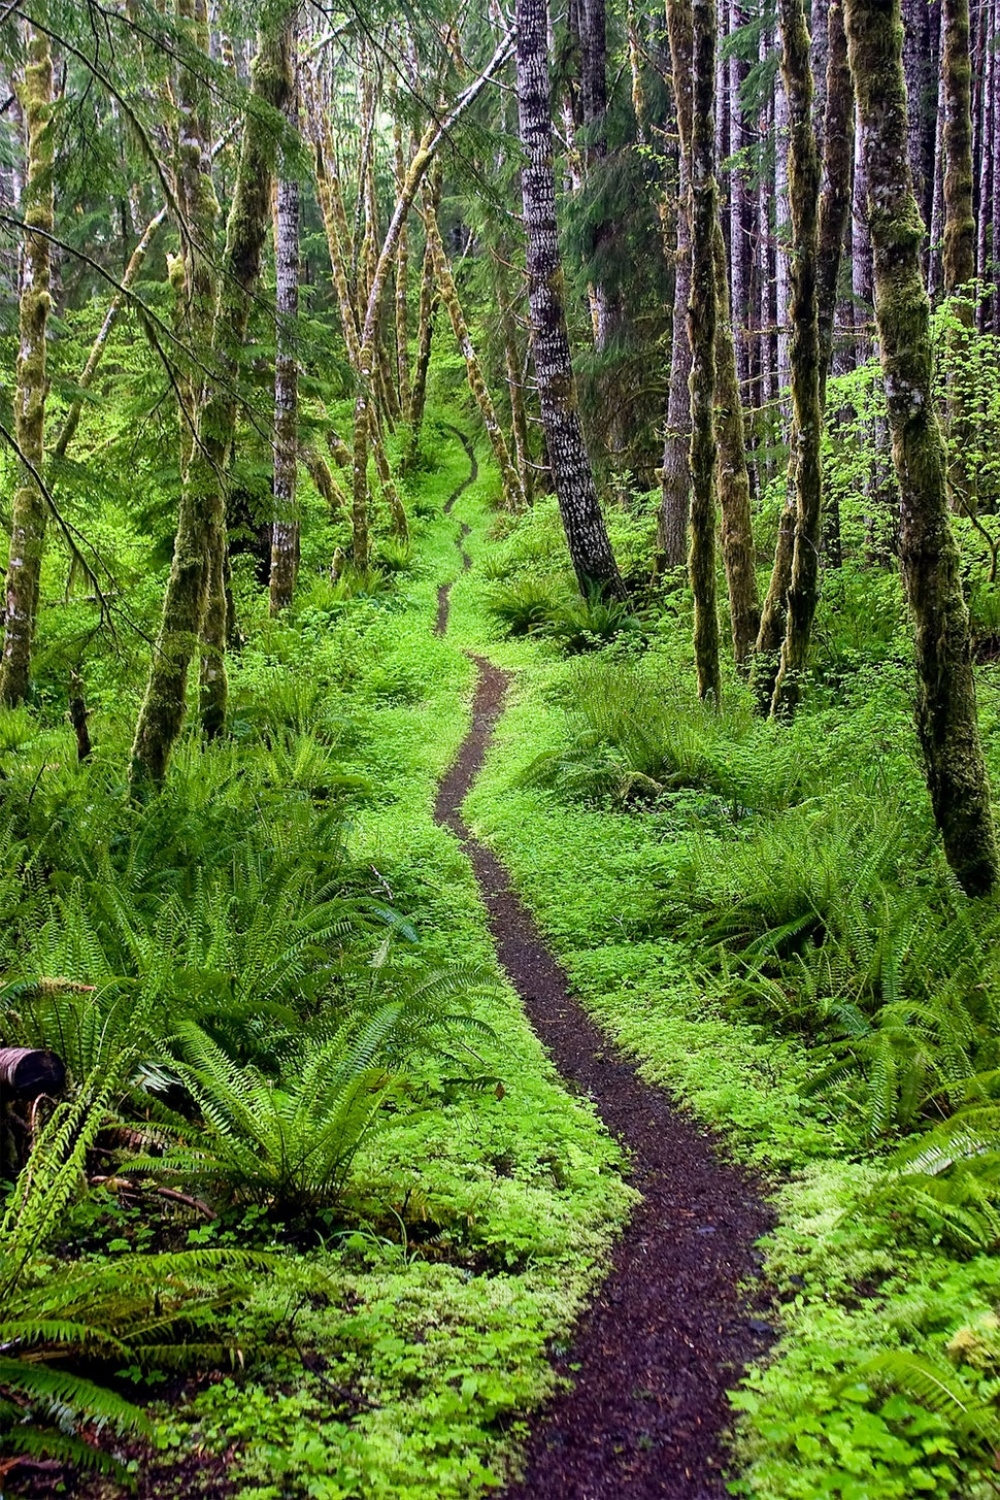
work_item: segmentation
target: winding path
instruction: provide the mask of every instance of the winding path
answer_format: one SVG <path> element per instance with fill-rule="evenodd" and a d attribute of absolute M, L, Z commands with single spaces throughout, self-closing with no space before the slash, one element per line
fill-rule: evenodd
<path fill-rule="evenodd" d="M 744 1176 L 717 1156 L 715 1141 L 637 1074 L 571 997 L 566 975 L 550 952 L 497 857 L 470 834 L 461 817 L 461 804 L 481 769 L 511 678 L 479 655 L 472 657 L 477 669 L 472 724 L 455 763 L 439 785 L 435 818 L 458 836 L 476 874 L 500 962 L 524 1003 L 527 1015 L 568 1084 L 591 1099 L 607 1127 L 625 1146 L 632 1162 L 631 1180 L 643 1195 L 595 1302 L 576 1328 L 572 1348 L 555 1364 L 574 1384 L 542 1413 L 527 1448 L 525 1478 L 505 1490 L 505 1500 L 645 1500 L 653 1496 L 687 1500 L 725 1500 L 723 1437 L 731 1421 L 725 1390 L 767 1342 L 768 1324 L 751 1317 L 740 1284 L 759 1272 L 754 1243 L 769 1225 L 768 1214 Z M 447 586 L 437 615 L 442 634 L 447 625 Z"/>

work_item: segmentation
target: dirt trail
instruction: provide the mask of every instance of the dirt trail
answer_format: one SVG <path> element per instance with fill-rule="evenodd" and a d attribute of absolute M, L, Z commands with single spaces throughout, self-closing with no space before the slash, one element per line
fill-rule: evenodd
<path fill-rule="evenodd" d="M 471 729 L 439 789 L 434 816 L 460 838 L 479 883 L 500 962 L 525 1004 L 527 1014 L 567 1083 L 591 1099 L 608 1128 L 626 1147 L 632 1163 L 630 1179 L 643 1195 L 594 1304 L 577 1327 L 571 1349 L 555 1366 L 573 1379 L 572 1389 L 553 1400 L 541 1415 L 528 1446 L 525 1479 L 505 1490 L 505 1500 L 645 1500 L 651 1496 L 687 1500 L 725 1500 L 723 1436 L 731 1421 L 725 1393 L 745 1364 L 766 1346 L 771 1329 L 751 1313 L 740 1285 L 759 1272 L 755 1242 L 770 1224 L 767 1211 L 742 1173 L 719 1158 L 716 1140 L 673 1106 L 666 1094 L 644 1082 L 570 995 L 567 977 L 543 941 L 531 914 L 511 887 L 508 872 L 493 853 L 469 834 L 459 809 L 482 767 L 496 721 L 502 712 L 510 677 L 482 657 L 473 657 L 478 672 Z"/>

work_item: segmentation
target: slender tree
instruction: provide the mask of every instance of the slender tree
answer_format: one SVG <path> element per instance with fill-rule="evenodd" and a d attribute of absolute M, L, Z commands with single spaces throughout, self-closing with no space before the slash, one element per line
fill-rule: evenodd
<path fill-rule="evenodd" d="M 274 504 L 269 593 L 270 614 L 275 615 L 291 604 L 298 567 L 300 545 L 297 503 L 298 411 L 298 344 L 296 324 L 298 316 L 300 265 L 299 242 L 300 201 L 298 179 L 285 171 L 278 179 L 274 218 L 274 235 L 276 278 L 276 341 L 272 495 Z M 285 114 L 292 129 L 298 129 L 298 98 L 294 75 Z M 295 74 L 298 28 L 294 17 L 290 29 L 291 68 Z"/>
<path fill-rule="evenodd" d="M 0 703 L 10 706 L 23 701 L 29 688 L 32 643 L 35 630 L 47 512 L 45 499 L 38 481 L 43 463 L 45 414 L 47 391 L 46 331 L 51 303 L 51 262 L 49 237 L 53 228 L 53 66 L 48 30 L 41 25 L 30 27 L 22 95 L 27 137 L 27 169 L 22 201 L 26 231 L 19 305 L 19 337 L 14 400 L 16 438 L 25 469 L 13 498 L 10 549 L 6 580 L 3 653 L 0 662 Z"/>
<path fill-rule="evenodd" d="M 907 105 L 901 53 L 902 31 L 899 0 L 845 0 L 845 19 L 868 184 L 868 204 L 873 250 L 877 321 L 895 466 L 901 490 L 901 568 L 915 630 L 918 689 L 916 721 L 933 809 L 949 863 L 969 896 L 983 895 L 997 884 L 998 860 L 991 805 L 978 728 L 968 620 L 959 573 L 959 556 L 948 518 L 945 449 L 933 402 L 929 301 L 921 279 L 920 256 L 923 229 L 913 191 L 907 156 Z"/>
<path fill-rule="evenodd" d="M 692 266 L 688 319 L 688 333 L 692 356 L 690 383 L 691 415 L 691 498 L 689 572 L 694 599 L 694 644 L 699 696 L 721 703 L 721 683 L 716 578 L 714 477 L 716 452 L 714 415 L 717 296 L 715 237 L 717 218 L 717 189 L 714 170 L 715 130 L 716 0 L 692 0 L 692 120 L 690 157 Z"/>
<path fill-rule="evenodd" d="M 795 492 L 796 514 L 791 573 L 787 597 L 787 626 L 772 703 L 772 713 L 791 713 L 800 695 L 817 595 L 822 508 L 821 448 L 822 431 L 821 358 L 817 305 L 818 233 L 820 165 L 812 113 L 813 94 L 809 34 L 803 0 L 779 0 L 779 17 L 782 41 L 782 72 L 789 106 L 788 179 L 792 236 L 790 316 L 791 323 L 790 364 L 793 414 L 790 475 Z"/>
<path fill-rule="evenodd" d="M 690 400 L 691 350 L 686 320 L 691 288 L 691 249 L 689 164 L 691 135 L 693 23 L 690 4 L 667 4 L 667 18 L 671 56 L 671 73 L 679 138 L 676 224 L 675 281 L 667 416 L 664 442 L 661 499 L 658 514 L 658 549 L 664 566 L 677 569 L 686 562 L 690 493 L 691 404 Z"/>
<path fill-rule="evenodd" d="M 229 219 L 217 307 L 213 323 L 211 352 L 219 377 L 198 410 L 195 441 L 182 488 L 173 560 L 147 685 L 132 749 L 132 776 L 135 787 L 160 786 L 184 716 L 188 670 L 200 638 L 204 640 L 207 666 L 202 680 L 202 718 L 208 733 L 217 733 L 224 724 L 227 690 L 224 656 L 226 636 L 225 564 L 225 479 L 236 422 L 238 365 L 253 295 L 258 284 L 262 251 L 269 217 L 274 136 L 269 123 L 254 105 L 262 103 L 278 113 L 284 109 L 291 87 L 288 10 L 273 30 L 262 33 L 251 82 L 252 103 L 247 115 Z"/>
<path fill-rule="evenodd" d="M 533 356 L 549 462 L 570 553 L 581 592 L 623 597 L 624 588 L 606 531 L 580 423 L 563 300 L 563 280 L 556 225 L 550 93 L 547 51 L 547 12 L 545 0 L 518 0 L 516 57 L 520 136 L 525 158 L 522 185 Z"/>

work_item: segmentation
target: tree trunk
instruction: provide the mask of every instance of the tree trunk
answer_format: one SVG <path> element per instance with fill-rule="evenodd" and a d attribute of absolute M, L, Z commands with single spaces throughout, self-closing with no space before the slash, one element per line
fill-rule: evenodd
<path fill-rule="evenodd" d="M 520 138 L 527 159 L 521 171 L 533 354 L 549 460 L 570 554 L 581 592 L 624 597 L 624 588 L 608 539 L 580 423 L 563 302 L 563 279 L 557 238 L 549 80 L 546 47 L 547 20 L 545 0 L 518 0 L 516 8 L 517 36 L 516 51 Z"/>
<path fill-rule="evenodd" d="M 663 567 L 679 568 L 686 562 L 691 494 L 691 476 L 689 462 L 691 435 L 691 350 L 687 322 L 687 310 L 691 289 L 690 156 L 692 98 L 692 18 L 689 4 L 671 4 L 666 11 L 671 58 L 671 70 L 679 138 L 675 273 L 670 378 L 662 476 L 661 499 L 658 514 L 657 548 Z"/>
<path fill-rule="evenodd" d="M 298 408 L 298 342 L 296 324 L 298 316 L 300 263 L 299 248 L 300 218 L 299 185 L 296 178 L 282 175 L 277 187 L 274 229 L 276 275 L 276 333 L 272 496 L 274 511 L 269 588 L 269 612 L 273 617 L 292 603 L 299 561 L 299 524 L 297 502 Z M 286 114 L 290 124 L 297 129 L 298 111 L 294 82 Z M 293 24 L 291 39 L 293 71 L 298 29 Z"/>
<path fill-rule="evenodd" d="M 723 229 L 717 220 L 714 233 L 714 254 L 717 283 L 718 320 L 716 334 L 715 365 L 717 392 L 715 419 L 718 446 L 717 479 L 721 519 L 722 548 L 728 586 L 735 665 L 742 675 L 746 675 L 759 628 L 760 610 L 757 588 L 750 497 L 750 482 L 745 449 L 743 413 L 732 328 L 728 318 L 729 294 Z"/>
<path fill-rule="evenodd" d="M 202 722 L 209 733 L 218 732 L 224 722 L 227 692 L 224 656 L 226 633 L 225 580 L 225 507 L 224 484 L 236 422 L 237 400 L 234 388 L 269 217 L 272 143 L 270 125 L 251 107 L 247 116 L 229 220 L 212 341 L 212 355 L 221 377 L 208 394 L 198 414 L 198 437 L 183 484 L 174 553 L 159 630 L 132 750 L 132 779 L 137 788 L 162 785 L 171 749 L 183 724 L 189 663 L 201 636 L 208 664 L 202 683 Z M 262 35 L 252 75 L 252 96 L 276 111 L 283 111 L 292 86 L 286 15 L 280 29 Z"/>
<path fill-rule="evenodd" d="M 51 116 L 53 97 L 53 67 L 48 33 L 31 27 L 23 88 L 23 110 L 27 128 L 27 173 L 23 193 L 23 217 L 26 227 L 19 305 L 19 339 L 14 398 L 15 434 L 21 458 L 40 475 L 43 463 L 45 410 L 48 385 L 46 369 L 46 330 L 51 301 L 49 235 L 54 227 L 52 171 L 54 144 Z M 3 654 L 0 663 L 0 704 L 13 707 L 25 698 L 29 689 L 31 654 L 36 623 L 47 512 L 46 503 L 35 474 L 25 467 L 13 498 L 10 547 L 6 581 Z"/>
<path fill-rule="evenodd" d="M 699 697 L 721 704 L 721 681 L 716 583 L 714 478 L 716 445 L 714 416 L 717 303 L 716 290 L 715 239 L 718 209 L 714 164 L 715 137 L 714 114 L 716 39 L 716 0 L 692 0 L 692 39 L 691 224 L 692 254 L 691 292 L 688 307 L 688 333 L 692 354 L 690 385 L 691 411 L 691 502 L 689 572 L 694 601 L 694 645 Z M 683 1 L 668 0 L 668 10 Z"/>
<path fill-rule="evenodd" d="M 907 115 L 902 63 L 899 0 L 845 0 L 845 20 L 868 178 L 878 328 L 895 465 L 902 493 L 901 568 L 915 628 L 919 691 L 916 719 L 934 813 L 949 863 L 969 896 L 985 895 L 997 883 L 998 861 L 989 791 L 978 730 L 968 622 L 959 573 L 959 557 L 948 519 L 944 445 L 933 405 L 930 308 L 920 275 L 920 249 L 923 233 L 906 159 Z"/>
<path fill-rule="evenodd" d="M 440 297 L 434 272 L 432 248 L 428 240 L 424 253 L 418 314 L 417 345 L 411 384 L 411 398 L 408 416 L 410 428 L 407 452 L 407 467 L 413 463 L 418 448 L 425 407 L 427 382 L 433 336 L 434 320 Z M 423 215 L 431 213 L 436 217 L 440 203 L 433 190 L 429 193 L 425 189 Z"/>
<path fill-rule="evenodd" d="M 789 109 L 788 179 L 792 237 L 790 317 L 790 368 L 793 423 L 790 470 L 796 498 L 796 519 L 791 574 L 787 600 L 787 626 L 772 704 L 772 714 L 791 714 L 800 698 L 817 598 L 822 509 L 821 441 L 822 437 L 821 354 L 817 312 L 818 227 L 820 166 L 812 114 L 813 89 L 810 62 L 810 39 L 802 0 L 779 0 L 783 72 Z"/>
<path fill-rule="evenodd" d="M 949 297 L 975 278 L 975 222 L 973 196 L 970 29 L 969 0 L 942 0 L 942 83 L 945 105 L 944 143 L 945 165 L 943 185 L 944 223 L 942 262 L 944 293 Z M 971 309 L 958 309 L 963 321 L 971 327 Z"/>
<path fill-rule="evenodd" d="M 848 61 L 841 0 L 831 0 L 828 10 L 828 41 L 822 184 L 819 212 L 817 282 L 816 292 L 820 350 L 820 403 L 825 408 L 826 384 L 833 358 L 835 323 L 843 250 L 851 208 L 851 175 L 854 150 L 854 96 Z"/>

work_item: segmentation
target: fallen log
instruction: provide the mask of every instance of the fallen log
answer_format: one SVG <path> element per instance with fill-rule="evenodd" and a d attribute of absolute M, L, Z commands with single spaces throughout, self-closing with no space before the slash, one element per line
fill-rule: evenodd
<path fill-rule="evenodd" d="M 49 1051 L 25 1048 L 0 1048 L 0 1091 L 10 1090 L 22 1099 L 34 1099 L 44 1094 L 57 1096 L 64 1089 L 66 1077 L 65 1065 L 59 1057 Z"/>

